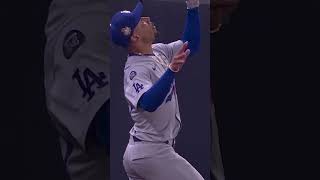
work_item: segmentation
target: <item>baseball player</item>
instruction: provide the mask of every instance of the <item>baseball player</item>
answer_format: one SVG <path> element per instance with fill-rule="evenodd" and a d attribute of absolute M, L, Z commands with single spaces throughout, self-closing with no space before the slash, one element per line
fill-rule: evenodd
<path fill-rule="evenodd" d="M 187 8 L 187 14 L 184 32 L 181 39 L 168 44 L 159 43 L 153 44 L 157 32 L 156 28 L 149 17 L 141 17 L 143 6 L 142 2 L 138 2 L 135 8 L 132 12 L 127 10 L 118 12 L 111 18 L 110 30 L 112 41 L 116 44 L 127 49 L 129 54 L 127 60 L 124 70 L 124 91 L 134 125 L 130 131 L 130 136 L 128 144 L 123 157 L 123 164 L 129 180 L 203 180 L 203 178 L 197 170 L 174 150 L 175 140 L 181 127 L 181 122 L 178 102 L 175 85 L 175 77 L 180 71 L 188 56 L 194 54 L 198 50 L 200 42 L 200 25 L 198 12 L 199 10 L 199 0 L 186 0 Z"/>
<path fill-rule="evenodd" d="M 45 56 L 44 58 L 45 88 L 47 108 L 53 122 L 58 131 L 60 138 L 61 151 L 67 172 L 72 180 L 104 180 L 108 179 L 109 173 L 109 134 L 108 136 L 109 126 L 110 86 L 109 88 L 110 61 L 108 57 L 108 41 L 109 34 L 106 28 L 111 16 L 108 9 L 107 0 L 53 0 L 50 6 L 47 22 L 45 27 L 46 39 Z"/>

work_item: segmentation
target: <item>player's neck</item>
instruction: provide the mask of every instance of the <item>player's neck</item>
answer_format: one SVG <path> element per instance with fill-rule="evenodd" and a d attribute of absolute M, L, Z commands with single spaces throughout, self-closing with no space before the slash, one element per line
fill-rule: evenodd
<path fill-rule="evenodd" d="M 152 54 L 153 52 L 151 45 L 148 47 L 146 47 L 142 49 L 140 49 L 138 53 L 145 54 Z"/>
<path fill-rule="evenodd" d="M 130 48 L 129 52 L 132 53 L 139 54 L 143 54 L 141 55 L 146 54 L 152 54 L 153 52 L 152 48 L 152 44 L 146 44 L 139 46 L 135 46 L 134 48 Z"/>

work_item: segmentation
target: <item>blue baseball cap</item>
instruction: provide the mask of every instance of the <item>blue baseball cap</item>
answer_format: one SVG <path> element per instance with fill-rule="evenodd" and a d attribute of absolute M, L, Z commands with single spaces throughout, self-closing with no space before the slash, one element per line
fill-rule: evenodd
<path fill-rule="evenodd" d="M 127 48 L 129 44 L 130 40 L 130 38 L 135 28 L 139 22 L 142 14 L 143 8 L 143 4 L 139 1 L 136 6 L 134 10 L 131 12 L 126 10 L 117 12 L 112 18 L 111 20 L 110 27 L 111 40 L 117 45 Z"/>

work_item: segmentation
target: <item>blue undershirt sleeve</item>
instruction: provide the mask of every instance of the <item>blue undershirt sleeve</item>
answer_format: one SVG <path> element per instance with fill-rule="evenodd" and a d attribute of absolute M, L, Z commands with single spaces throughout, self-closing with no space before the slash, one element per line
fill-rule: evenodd
<path fill-rule="evenodd" d="M 154 112 L 162 103 L 169 92 L 172 84 L 174 80 L 174 72 L 169 69 L 168 69 L 154 85 L 147 91 L 143 94 L 139 100 L 138 105 L 140 107 L 145 110 L 149 112 Z"/>
<path fill-rule="evenodd" d="M 184 42 L 188 41 L 188 46 L 190 50 L 190 56 L 191 56 L 196 52 L 198 51 L 200 44 L 200 22 L 198 6 L 197 8 L 187 9 L 187 14 L 186 19 L 185 26 L 182 38 L 181 40 Z"/>

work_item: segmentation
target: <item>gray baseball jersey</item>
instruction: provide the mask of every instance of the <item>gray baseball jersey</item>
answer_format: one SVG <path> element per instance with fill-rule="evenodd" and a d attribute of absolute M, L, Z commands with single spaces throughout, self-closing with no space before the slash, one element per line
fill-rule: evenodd
<path fill-rule="evenodd" d="M 85 148 L 85 141 L 88 128 L 95 114 L 99 109 L 110 97 L 109 77 L 110 69 L 110 61 L 108 58 L 108 36 L 107 27 L 110 16 L 106 1 L 97 0 L 88 2 L 84 0 L 76 0 L 70 1 L 54 0 L 50 6 L 48 18 L 45 30 L 47 38 L 45 53 L 44 69 L 45 75 L 45 90 L 48 110 L 52 117 L 68 131 L 81 147 Z"/>
<path fill-rule="evenodd" d="M 134 122 L 134 125 L 130 131 L 130 134 L 144 141 L 161 142 L 173 139 L 176 137 L 181 127 L 181 122 L 178 101 L 174 81 L 169 92 L 163 103 L 153 112 L 146 111 L 138 107 L 138 102 L 141 96 L 152 87 L 152 86 L 164 73 L 167 69 L 167 66 L 177 51 L 183 46 L 183 42 L 180 40 L 168 44 L 164 44 L 160 43 L 151 45 L 155 56 L 129 56 L 126 63 L 124 73 L 124 90 L 126 99 L 129 105 L 129 111 Z"/>
<path fill-rule="evenodd" d="M 62 155 L 66 168 L 71 180 L 104 180 L 109 179 L 109 159 L 106 149 L 99 146 L 91 141 L 89 130 L 96 114 L 103 106 L 110 97 L 110 60 L 108 57 L 109 34 L 107 30 L 111 15 L 108 0 L 53 0 L 50 6 L 45 31 L 47 39 L 45 50 L 44 64 L 46 100 L 48 111 L 59 132 L 60 138 L 60 144 Z"/>
<path fill-rule="evenodd" d="M 160 106 L 153 112 L 148 112 L 142 109 L 138 106 L 138 102 L 141 96 L 156 83 L 168 68 L 168 65 L 176 53 L 182 47 L 183 42 L 179 40 L 168 44 L 164 44 L 160 43 L 152 45 L 154 56 L 129 56 L 126 63 L 124 73 L 124 86 L 125 96 L 129 106 L 129 111 L 134 122 L 134 125 L 130 131 L 130 139 L 123 157 L 123 164 L 129 180 L 137 180 L 146 179 L 161 180 L 165 179 L 170 180 L 204 180 L 201 175 L 189 162 L 177 153 L 175 151 L 172 146 L 163 142 L 176 138 L 181 127 L 181 121 L 177 96 L 175 86 L 175 82 L 172 83 L 170 91 Z M 135 143 L 133 136 L 134 136 L 144 141 Z"/>

